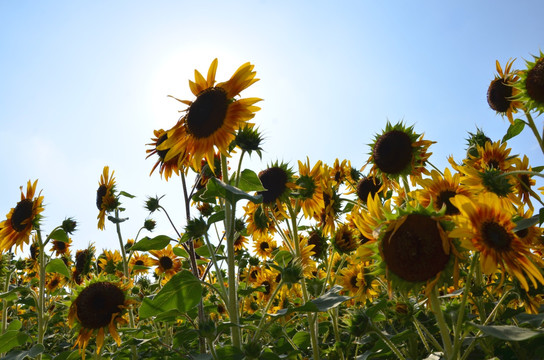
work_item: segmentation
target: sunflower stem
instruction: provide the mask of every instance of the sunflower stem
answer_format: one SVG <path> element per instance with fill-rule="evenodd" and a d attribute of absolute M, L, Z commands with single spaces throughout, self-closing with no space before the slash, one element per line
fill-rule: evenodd
<path fill-rule="evenodd" d="M 262 327 L 267 316 L 268 311 L 270 308 L 272 304 L 274 299 L 279 291 L 283 285 L 283 280 L 280 280 L 280 283 L 276 287 L 273 292 L 263 311 L 263 313 L 258 325 L 257 329 L 256 329 L 252 339 L 252 341 L 256 341 L 262 330 Z"/>
<path fill-rule="evenodd" d="M 396 355 L 399 360 L 405 360 L 405 358 L 398 348 L 395 345 L 386 335 L 382 333 L 382 331 L 373 324 L 371 322 L 371 331 L 378 335 L 380 338 L 390 349 Z"/>
<path fill-rule="evenodd" d="M 292 229 L 291 227 L 292 234 L 292 238 L 295 246 L 295 254 L 297 259 L 301 259 L 301 255 L 300 240 L 298 236 L 298 228 L 296 212 L 293 207 L 290 201 L 287 201 L 287 205 L 292 224 Z M 320 359 L 320 352 L 317 331 L 316 322 L 317 317 L 312 316 L 310 312 L 308 315 L 309 331 L 310 329 L 311 342 L 313 353 L 313 359 L 316 360 Z M 306 303 L 309 301 L 309 297 L 306 286 L 305 281 L 305 277 L 302 277 L 301 282 L 302 291 L 304 303 Z M 295 205 L 295 209 L 298 209 L 298 200 L 296 200 Z"/>
<path fill-rule="evenodd" d="M 215 256 L 215 252 L 212 247 L 212 245 L 209 240 L 208 234 L 206 233 L 205 232 L 204 236 L 208 249 L 210 253 L 211 259 L 216 272 L 217 280 L 219 283 L 222 292 L 221 296 L 223 300 L 227 299 L 227 289 L 225 288 L 224 281 L 221 271 L 220 267 L 219 267 Z"/>
<path fill-rule="evenodd" d="M 429 299 L 431 303 L 432 310 L 435 316 L 436 321 L 439 328 L 442 340 L 444 347 L 444 354 L 446 359 L 451 359 L 450 355 L 452 354 L 452 344 L 449 330 L 446 323 L 440 304 L 438 297 L 438 290 L 435 285 L 429 295 Z"/>
<path fill-rule="evenodd" d="M 229 293 L 228 300 L 228 310 L 231 322 L 235 325 L 231 327 L 231 335 L 232 345 L 240 349 L 241 349 L 241 331 L 239 326 L 239 316 L 236 275 L 234 241 L 234 227 L 232 222 L 235 210 L 234 206 L 227 201 L 224 202 L 225 210 L 225 227 L 227 248 L 228 288 Z M 221 153 L 221 168 L 223 177 L 228 183 L 228 169 L 226 156 Z"/>
<path fill-rule="evenodd" d="M 529 126 L 533 132 L 544 155 L 544 143 L 540 134 L 529 111 L 525 110 L 525 113 L 528 123 Z"/>
<path fill-rule="evenodd" d="M 46 272 L 45 269 L 46 266 L 45 261 L 45 245 L 42 239 L 41 232 L 38 226 L 36 229 L 39 248 L 38 260 L 39 262 L 39 280 L 38 303 L 37 309 L 38 325 L 38 344 L 44 345 L 45 323 L 45 276 Z M 42 360 L 42 354 L 40 353 L 37 358 L 38 360 Z"/>

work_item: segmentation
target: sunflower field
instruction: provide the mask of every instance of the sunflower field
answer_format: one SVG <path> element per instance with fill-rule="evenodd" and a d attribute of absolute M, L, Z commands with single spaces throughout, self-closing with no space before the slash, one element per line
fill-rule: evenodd
<path fill-rule="evenodd" d="M 368 157 L 361 168 L 353 167 L 350 159 L 338 159 L 332 164 L 303 157 L 296 164 L 274 161 L 258 172 L 243 166 L 244 157 L 262 155 L 263 136 L 253 121 L 261 98 L 244 98 L 240 94 L 258 80 L 254 64 L 243 63 L 226 82 L 216 81 L 217 59 L 213 61 L 204 77 L 198 70 L 189 84 L 194 99 L 173 99 L 182 103 L 181 116 L 173 128 L 156 130 L 145 152 L 154 163 L 150 172 L 166 181 L 178 176 L 183 185 L 178 195 L 186 219 L 172 219 L 158 196 L 146 198 L 145 205 L 150 214 L 139 231 L 126 239 L 122 236 L 124 201 L 135 196 L 119 189 L 114 170 L 104 166 L 96 192 L 97 228 L 115 227 L 119 246 L 98 253 L 92 244 L 83 249 L 72 249 L 72 236 L 77 233 L 77 219 L 68 218 L 51 230 L 39 226 L 46 213 L 38 181 L 29 180 L 21 190 L 21 199 L 0 223 L 0 354 L 2 359 L 222 359 L 403 359 L 544 359 L 544 243 L 541 225 L 544 221 L 544 188 L 536 185 L 544 166 L 531 166 L 527 156 L 513 154 L 506 141 L 525 131 L 531 133 L 544 154 L 543 129 L 534 122 L 544 111 L 544 55 L 542 51 L 520 69 L 513 69 L 513 61 L 496 65 L 497 72 L 487 91 L 489 108 L 508 119 L 510 125 L 502 139 L 489 139 L 481 129 L 467 135 L 465 159 L 448 158 L 450 168 L 440 169 L 428 162 L 435 142 L 426 138 L 412 124 L 388 122 L 369 142 Z M 155 234 L 158 220 L 172 226 L 170 234 Z"/>

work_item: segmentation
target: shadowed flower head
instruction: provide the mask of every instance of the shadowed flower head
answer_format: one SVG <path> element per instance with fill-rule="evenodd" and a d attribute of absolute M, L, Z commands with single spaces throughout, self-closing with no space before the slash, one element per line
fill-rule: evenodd
<path fill-rule="evenodd" d="M 498 113 L 504 116 L 506 115 L 512 125 L 513 123 L 513 113 L 516 113 L 518 109 L 523 108 L 523 105 L 521 101 L 515 100 L 516 95 L 517 95 L 521 92 L 513 86 L 519 79 L 516 71 L 511 71 L 511 68 L 515 59 L 507 62 L 504 71 L 497 59 L 496 64 L 496 69 L 498 73 L 490 83 L 487 94 L 487 100 L 490 107 Z"/>

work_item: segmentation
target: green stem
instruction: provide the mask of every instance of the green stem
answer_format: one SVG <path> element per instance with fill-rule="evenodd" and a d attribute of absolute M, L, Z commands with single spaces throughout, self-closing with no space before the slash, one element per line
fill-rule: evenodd
<path fill-rule="evenodd" d="M 2 301 L 2 325 L 0 334 L 4 334 L 7 329 L 7 319 L 8 315 L 7 302 L 4 297 Z M 9 288 L 10 281 L 13 271 L 8 271 L 6 275 L 5 282 L 4 281 L 3 293 L 8 292 Z"/>
<path fill-rule="evenodd" d="M 227 290 L 225 287 L 223 277 L 215 256 L 215 252 L 213 249 L 211 244 L 207 233 L 206 232 L 204 237 L 209 250 L 212 262 L 216 272 L 217 281 L 218 281 L 221 288 L 222 292 L 221 296 L 224 300 L 228 298 L 227 295 Z"/>
<path fill-rule="evenodd" d="M 252 341 L 256 341 L 262 330 L 262 327 L 265 320 L 267 316 L 268 311 L 273 302 L 274 299 L 281 288 L 283 284 L 283 280 L 280 280 L 280 282 L 273 292 L 263 311 L 262 316 L 260 320 L 257 328 L 252 339 Z"/>
<path fill-rule="evenodd" d="M 287 205 L 292 224 L 291 231 L 295 249 L 295 254 L 297 259 L 301 258 L 300 240 L 298 236 L 298 228 L 296 212 L 294 210 L 291 203 L 288 200 Z M 317 316 L 313 317 L 311 313 L 308 316 L 308 320 L 311 339 L 311 343 L 313 352 L 313 359 L 320 359 L 320 351 L 317 333 L 317 328 L 315 323 Z M 309 297 L 306 286 L 304 277 L 302 277 L 301 282 L 302 291 L 304 303 L 306 303 L 309 301 Z M 298 201 L 297 200 L 295 207 L 296 209 L 298 205 Z"/>
<path fill-rule="evenodd" d="M 406 360 L 402 353 L 400 351 L 390 339 L 382 333 L 380 329 L 374 326 L 376 325 L 371 324 L 371 331 L 372 331 L 379 336 L 381 340 L 385 342 L 386 344 L 397 357 L 400 360 Z"/>
<path fill-rule="evenodd" d="M 413 319 L 414 324 L 418 332 L 418 334 L 421 332 L 420 336 L 423 340 L 423 336 L 426 335 L 426 336 L 436 349 L 441 352 L 445 352 L 443 348 L 435 338 L 431 332 L 422 324 L 419 321 L 415 315 Z"/>
<path fill-rule="evenodd" d="M 229 316 L 234 326 L 231 327 L 231 333 L 232 345 L 240 349 L 241 349 L 241 331 L 239 326 L 239 315 L 237 289 L 234 242 L 233 236 L 234 234 L 234 227 L 232 222 L 235 210 L 234 206 L 227 201 L 224 202 L 225 208 L 225 226 L 227 249 L 228 292 L 229 292 L 228 301 L 229 299 L 228 308 Z M 221 164 L 222 176 L 228 184 L 228 169 L 226 156 L 222 154 L 221 157 Z"/>
<path fill-rule="evenodd" d="M 38 256 L 39 260 L 39 280 L 38 303 L 37 309 L 38 325 L 38 344 L 44 345 L 45 325 L 45 266 L 46 268 L 45 259 L 45 245 L 42 239 L 40 228 L 36 228 L 39 248 L 39 252 Z M 38 360 L 42 360 L 42 354 L 39 354 L 37 358 Z"/>
<path fill-rule="evenodd" d="M 544 155 L 544 143 L 536 126 L 532 117 L 528 111 L 525 111 L 525 113 L 528 123 L 529 127 L 530 127 L 534 134 L 543 153 Z"/>
<path fill-rule="evenodd" d="M 433 312 L 437 321 L 444 347 L 444 354 L 446 359 L 450 359 L 450 355 L 452 354 L 452 345 L 449 330 L 446 323 L 440 304 L 438 297 L 438 290 L 435 285 L 429 296 Z"/>

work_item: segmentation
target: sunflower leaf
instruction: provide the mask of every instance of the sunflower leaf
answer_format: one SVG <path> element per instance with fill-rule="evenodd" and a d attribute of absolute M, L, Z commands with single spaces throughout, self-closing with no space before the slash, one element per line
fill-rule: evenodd
<path fill-rule="evenodd" d="M 55 259 L 52 259 L 46 266 L 45 271 L 49 273 L 53 272 L 58 273 L 67 277 L 68 278 L 70 278 L 70 272 L 67 267 L 63 260 L 59 258 Z"/>
<path fill-rule="evenodd" d="M 37 356 L 45 351 L 45 347 L 41 344 L 35 344 L 31 349 L 23 351 L 22 350 L 16 351 L 11 352 L 5 355 L 6 356 L 1 359 L 6 360 L 22 360 L 27 358 L 28 357 L 32 358 L 36 358 Z M 78 352 L 78 349 L 74 351 Z"/>
<path fill-rule="evenodd" d="M 535 225 L 539 222 L 540 218 L 540 215 L 535 215 L 530 218 L 523 218 L 520 220 L 515 222 L 516 224 L 514 231 L 520 231 L 528 228 Z"/>
<path fill-rule="evenodd" d="M 0 353 L 5 353 L 9 351 L 14 347 L 22 345 L 31 340 L 29 335 L 24 332 L 21 332 L 17 330 L 9 330 L 0 336 Z"/>
<path fill-rule="evenodd" d="M 239 185 L 240 189 L 247 192 L 250 191 L 262 191 L 267 190 L 263 186 L 257 174 L 253 171 L 249 169 L 246 169 L 242 171 L 240 178 Z"/>
<path fill-rule="evenodd" d="M 482 331 L 486 335 L 491 336 L 502 340 L 509 341 L 523 341 L 538 336 L 543 335 L 544 331 L 538 331 L 526 328 L 521 328 L 516 326 L 506 325 L 490 325 L 486 326 L 473 323 L 469 321 L 469 324 L 477 328 Z"/>
<path fill-rule="evenodd" d="M 309 301 L 303 305 L 298 307 L 294 307 L 280 310 L 275 314 L 267 314 L 270 316 L 281 316 L 289 314 L 295 312 L 323 312 L 336 307 L 347 300 L 352 298 L 347 296 L 338 295 L 338 292 L 343 288 L 340 286 L 335 284 L 328 292 L 317 298 Z"/>
<path fill-rule="evenodd" d="M 58 228 L 52 232 L 49 236 L 50 237 L 48 238 L 66 243 L 70 242 L 69 241 L 69 238 L 66 232 L 61 228 Z"/>
<path fill-rule="evenodd" d="M 214 223 L 225 219 L 225 213 L 224 209 L 213 214 L 208 218 L 207 225 L 209 226 Z"/>
<path fill-rule="evenodd" d="M 112 216 L 108 216 L 108 220 L 116 224 L 121 223 L 129 219 L 130 218 L 121 218 Z"/>
<path fill-rule="evenodd" d="M 216 178 L 212 178 L 207 182 L 206 191 L 200 196 L 204 199 L 208 199 L 218 197 L 222 198 L 226 200 L 231 204 L 234 204 L 238 201 L 242 199 L 246 199 L 251 201 L 257 204 L 262 202 L 262 195 L 251 195 L 245 192 L 240 189 L 233 186 L 227 184 L 222 181 Z"/>
<path fill-rule="evenodd" d="M 200 281 L 190 272 L 185 270 L 174 275 L 164 286 L 154 298 L 144 298 L 140 307 L 139 312 L 140 318 L 144 319 L 149 317 L 156 316 L 168 311 L 177 309 L 182 312 L 187 312 L 199 303 L 202 297 L 202 287 Z"/>
<path fill-rule="evenodd" d="M 164 235 L 160 235 L 153 238 L 145 237 L 136 243 L 131 247 L 131 251 L 142 251 L 157 250 L 161 250 L 165 248 L 169 243 L 169 242 L 174 240 L 169 237 Z"/>
<path fill-rule="evenodd" d="M 124 191 L 122 191 L 118 194 L 129 198 L 134 198 L 135 196 Z"/>
<path fill-rule="evenodd" d="M 525 122 L 520 119 L 515 119 L 513 124 L 510 125 L 507 131 L 502 140 L 502 142 L 505 142 L 521 133 L 524 128 L 525 124 Z"/>

